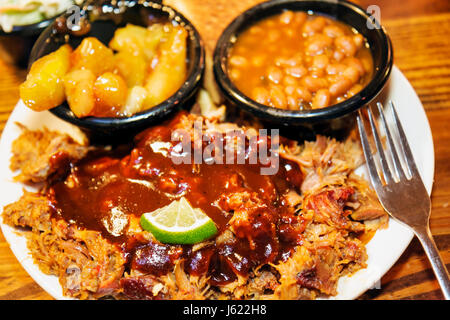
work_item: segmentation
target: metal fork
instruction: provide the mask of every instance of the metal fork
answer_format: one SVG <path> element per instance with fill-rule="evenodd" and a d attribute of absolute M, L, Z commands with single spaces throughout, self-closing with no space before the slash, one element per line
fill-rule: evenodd
<path fill-rule="evenodd" d="M 450 287 L 449 274 L 436 246 L 429 228 L 429 220 L 431 208 L 430 198 L 421 179 L 406 137 L 394 106 L 391 100 L 390 108 L 399 139 L 399 148 L 396 148 L 391 130 L 386 121 L 382 103 L 377 103 L 380 118 L 387 140 L 388 150 L 384 150 L 370 107 L 367 108 L 372 133 L 375 141 L 376 151 L 378 152 L 380 172 L 377 167 L 375 156 L 371 149 L 363 120 L 363 114 L 361 109 L 356 117 L 361 140 L 369 172 L 371 182 L 384 209 L 395 219 L 410 227 L 420 241 L 429 259 L 434 272 L 446 300 L 450 300 Z M 403 159 L 403 166 L 400 159 Z"/>

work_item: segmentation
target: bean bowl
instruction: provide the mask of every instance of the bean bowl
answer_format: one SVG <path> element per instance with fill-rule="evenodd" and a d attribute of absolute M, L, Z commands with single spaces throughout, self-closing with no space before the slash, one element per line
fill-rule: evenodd
<path fill-rule="evenodd" d="M 380 93 L 388 79 L 393 65 L 393 51 L 391 42 L 383 27 L 371 16 L 355 4 L 345 1 L 322 0 L 318 1 L 298 0 L 274 0 L 259 4 L 247 10 L 232 21 L 220 36 L 214 52 L 214 74 L 219 87 L 229 102 L 262 121 L 266 126 L 280 128 L 289 134 L 300 135 L 305 138 L 311 138 L 317 133 L 338 136 L 344 136 L 353 127 L 355 111 L 370 102 Z M 303 11 L 309 14 L 314 14 L 332 18 L 353 28 L 366 39 L 373 61 L 373 71 L 371 79 L 365 85 L 362 90 L 345 100 L 323 108 L 300 110 L 289 110 L 272 107 L 255 101 L 238 89 L 229 72 L 229 61 L 230 53 L 240 35 L 253 25 L 267 18 L 286 12 L 286 10 L 297 12 Z"/>

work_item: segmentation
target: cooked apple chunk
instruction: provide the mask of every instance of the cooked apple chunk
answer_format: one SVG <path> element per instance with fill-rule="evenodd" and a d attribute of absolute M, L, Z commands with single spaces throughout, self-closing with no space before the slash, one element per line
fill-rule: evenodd
<path fill-rule="evenodd" d="M 131 25 L 129 24 L 124 27 L 116 30 L 113 38 L 108 45 L 112 49 L 120 52 L 124 52 L 132 56 L 136 56 L 143 55 L 147 61 L 152 59 L 156 52 L 157 47 L 164 34 L 163 25 L 159 24 L 152 25 L 151 27 L 147 28 L 141 26 Z"/>
<path fill-rule="evenodd" d="M 72 70 L 79 69 L 88 69 L 92 71 L 96 77 L 106 72 L 113 70 L 114 66 L 114 55 L 113 51 L 102 43 L 97 39 L 93 37 L 86 37 L 80 44 L 73 52 L 71 56 Z"/>
<path fill-rule="evenodd" d="M 126 52 L 122 51 L 115 55 L 115 66 L 117 73 L 121 75 L 126 82 L 129 88 L 136 86 L 143 86 L 146 76 L 148 72 L 148 64 L 146 60 L 142 54 L 137 55 L 132 57 Z"/>
<path fill-rule="evenodd" d="M 141 111 L 143 111 L 142 108 L 143 108 L 143 104 L 147 96 L 147 91 L 144 87 L 140 86 L 135 86 L 130 90 L 129 91 L 126 103 L 122 109 L 121 112 L 123 116 L 130 116 Z"/>
<path fill-rule="evenodd" d="M 20 96 L 25 105 L 36 111 L 42 111 L 50 109 L 63 103 L 66 98 L 62 77 L 68 72 L 70 65 L 70 56 L 72 52 L 72 48 L 68 45 L 63 45 L 57 50 L 39 59 L 33 63 L 25 81 L 20 86 Z"/>
<path fill-rule="evenodd" d="M 185 80 L 186 76 L 186 47 L 187 31 L 181 27 L 172 27 L 166 41 L 160 44 L 160 55 L 158 58 L 158 62 L 148 77 L 145 86 L 148 92 L 148 96 L 143 107 L 149 108 L 161 103 L 172 95 L 181 87 Z"/>
<path fill-rule="evenodd" d="M 85 37 L 74 51 L 67 43 L 56 51 L 34 62 L 26 81 L 20 87 L 21 97 L 27 106 L 36 111 L 46 110 L 62 104 L 66 100 L 73 113 L 78 117 L 92 116 L 97 117 L 114 117 L 131 116 L 136 113 L 155 106 L 173 95 L 184 83 L 186 75 L 187 30 L 180 26 L 176 26 L 170 23 L 156 23 L 148 27 L 130 25 L 117 29 L 108 47 L 94 37 Z"/>
<path fill-rule="evenodd" d="M 95 106 L 95 102 L 94 93 L 93 89 L 96 78 L 94 74 L 91 70 L 87 69 L 81 69 L 77 70 L 74 70 L 68 73 L 64 78 L 64 85 L 68 103 L 73 113 L 79 118 L 89 116 L 92 112 Z"/>
<path fill-rule="evenodd" d="M 128 89 L 126 84 L 122 77 L 110 72 L 108 72 L 103 74 L 97 78 L 94 84 L 94 93 L 96 100 L 97 108 L 96 112 L 100 115 L 104 115 L 108 116 L 111 111 L 113 112 L 119 109 L 126 104 Z"/>

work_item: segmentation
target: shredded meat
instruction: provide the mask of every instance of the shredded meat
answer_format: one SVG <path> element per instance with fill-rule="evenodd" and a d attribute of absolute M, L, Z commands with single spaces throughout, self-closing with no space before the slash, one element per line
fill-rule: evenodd
<path fill-rule="evenodd" d="M 159 300 L 164 298 L 165 296 L 161 289 L 165 287 L 154 276 L 150 275 L 142 275 L 140 276 L 129 276 L 125 277 L 120 280 L 120 284 L 123 289 L 123 292 L 125 296 L 131 299 L 146 300 Z"/>
<path fill-rule="evenodd" d="M 249 291 L 253 291 L 256 294 L 262 295 L 263 294 L 268 290 L 272 292 L 278 287 L 278 282 L 276 277 L 273 272 L 267 271 L 263 271 L 259 273 L 249 281 Z"/>
<path fill-rule="evenodd" d="M 363 155 L 360 147 L 358 143 L 350 139 L 340 143 L 334 139 L 327 138 L 322 136 L 317 136 L 316 141 L 310 142 L 305 142 L 304 146 L 299 146 L 295 143 L 290 146 L 281 146 L 280 156 L 295 162 L 305 171 L 305 177 L 300 190 L 305 193 L 320 189 L 329 185 L 341 185 L 345 184 L 347 176 L 360 165 L 363 163 Z"/>
<path fill-rule="evenodd" d="M 224 192 L 214 205 L 229 216 L 227 226 L 216 237 L 192 247 L 192 254 L 206 255 L 204 270 L 213 270 L 216 264 L 226 265 L 236 275 L 224 284 L 215 286 L 208 275 L 190 273 L 182 246 L 169 246 L 158 243 L 149 232 L 142 230 L 138 217 L 131 217 L 125 234 L 144 244 L 133 252 L 152 251 L 152 261 L 138 261 L 136 256 L 125 256 L 123 249 L 104 238 L 100 232 L 89 230 L 63 220 L 54 210 L 45 193 L 26 193 L 16 202 L 5 207 L 2 214 L 3 222 L 10 226 L 28 228 L 28 246 L 35 261 L 43 272 L 58 276 L 65 295 L 85 299 L 93 299 L 108 296 L 120 299 L 312 299 L 322 295 L 335 295 L 339 278 L 365 267 L 367 256 L 364 245 L 357 237 L 386 225 L 388 218 L 367 183 L 352 172 L 362 163 L 362 153 L 358 144 L 350 140 L 342 143 L 318 135 L 317 140 L 300 146 L 295 143 L 280 147 L 280 155 L 298 165 L 304 178 L 298 188 L 277 198 L 275 191 L 260 195 L 242 185 L 238 175 L 228 177 L 230 182 L 238 191 Z M 65 174 L 68 164 L 84 158 L 91 147 L 76 143 L 68 136 L 47 130 L 31 131 L 24 128 L 22 135 L 14 142 L 11 169 L 20 171 L 17 180 L 24 182 L 44 182 L 49 184 L 54 177 Z M 205 121 L 205 133 L 239 127 L 234 124 Z M 162 132 L 154 130 L 143 133 L 151 136 L 137 136 L 136 144 L 157 141 Z M 191 130 L 198 116 L 189 115 L 180 117 L 177 127 Z M 265 250 L 260 250 L 260 238 L 269 236 L 273 240 Z M 151 263 L 162 263 L 167 273 L 153 273 Z M 273 211 L 276 205 L 286 208 L 281 215 L 275 215 Z M 94 167 L 98 170 L 104 170 L 106 164 L 100 162 Z M 282 251 L 285 244 L 293 246 L 292 250 Z M 212 248 L 223 253 L 220 260 Z M 237 271 L 243 269 L 250 271 L 244 276 Z M 241 255 L 242 251 L 251 252 L 244 259 Z M 275 186 L 268 185 L 267 190 L 275 190 Z M 242 245 L 232 247 L 237 241 Z M 255 252 L 264 252 L 262 257 Z M 147 248 L 152 242 L 153 248 Z M 132 161 L 132 154 L 127 160 Z"/>
<path fill-rule="evenodd" d="M 226 211 L 232 211 L 233 215 L 229 223 L 234 234 L 239 238 L 245 238 L 249 240 L 250 246 L 253 250 L 256 245 L 255 237 L 256 239 L 261 231 L 263 236 L 267 236 L 267 230 L 269 234 L 275 234 L 275 222 L 269 208 L 260 201 L 255 193 L 246 192 L 234 193 L 230 195 L 225 194 L 219 202 L 222 208 Z M 259 224 L 255 225 L 255 219 L 257 216 Z"/>
<path fill-rule="evenodd" d="M 307 197 L 304 203 L 304 210 L 314 210 L 314 221 L 320 223 L 325 223 L 331 226 L 334 226 L 338 228 L 347 229 L 356 232 L 363 232 L 363 225 L 354 222 L 346 217 L 352 212 L 349 210 L 344 210 L 345 204 L 349 197 L 354 193 L 354 189 L 349 187 L 340 187 L 338 188 L 331 188 L 314 195 Z"/>
<path fill-rule="evenodd" d="M 2 215 L 4 224 L 5 223 L 12 226 L 24 227 L 24 228 L 28 227 L 40 231 L 45 231 L 51 228 L 50 215 L 51 217 L 50 203 L 46 197 L 36 193 L 28 192 L 24 190 L 24 193 L 20 200 L 4 207 L 3 213 Z"/>
<path fill-rule="evenodd" d="M 32 131 L 20 125 L 23 131 L 19 138 L 14 141 L 12 145 L 12 155 L 10 167 L 12 171 L 20 170 L 20 174 L 14 178 L 21 182 L 30 182 L 34 183 L 43 182 L 52 175 L 59 175 L 63 174 L 67 171 L 70 161 L 82 159 L 87 153 L 90 148 L 86 145 L 82 145 L 76 142 L 68 135 L 49 130 L 45 128 L 41 131 Z"/>
<path fill-rule="evenodd" d="M 297 274 L 297 283 L 306 288 L 311 289 L 316 289 L 328 295 L 336 294 L 335 290 L 338 272 L 336 271 L 339 267 L 337 264 L 337 253 L 333 250 L 329 248 L 323 248 L 319 249 L 315 258 L 313 266 Z"/>
<path fill-rule="evenodd" d="M 27 236 L 28 240 L 27 244 L 35 261 L 44 273 L 58 276 L 65 295 L 84 299 L 101 297 L 107 295 L 116 295 L 119 288 L 119 280 L 123 275 L 125 260 L 120 250 L 104 239 L 98 232 L 80 229 L 62 220 L 52 217 L 50 203 L 46 197 L 35 193 L 25 192 L 23 196 L 16 202 L 6 206 L 2 214 L 3 221 L 12 226 L 19 226 L 32 229 Z"/>
<path fill-rule="evenodd" d="M 363 189 L 365 190 L 357 191 L 354 196 L 355 200 L 358 204 L 357 208 L 353 211 L 351 215 L 352 219 L 360 221 L 377 219 L 386 215 L 386 214 L 377 197 L 375 193 L 372 189 L 368 188 Z"/>

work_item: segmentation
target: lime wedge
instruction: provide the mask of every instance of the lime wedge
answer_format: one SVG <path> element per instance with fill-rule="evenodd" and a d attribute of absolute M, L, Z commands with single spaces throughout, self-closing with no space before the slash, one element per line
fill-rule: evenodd
<path fill-rule="evenodd" d="M 197 208 L 193 208 L 183 196 L 181 199 L 175 201 L 164 207 L 148 213 L 145 213 L 141 216 L 140 223 L 143 229 L 152 233 L 158 241 L 163 243 L 178 244 L 192 244 L 204 241 L 217 233 L 217 228 L 213 221 L 201 210 Z"/>

